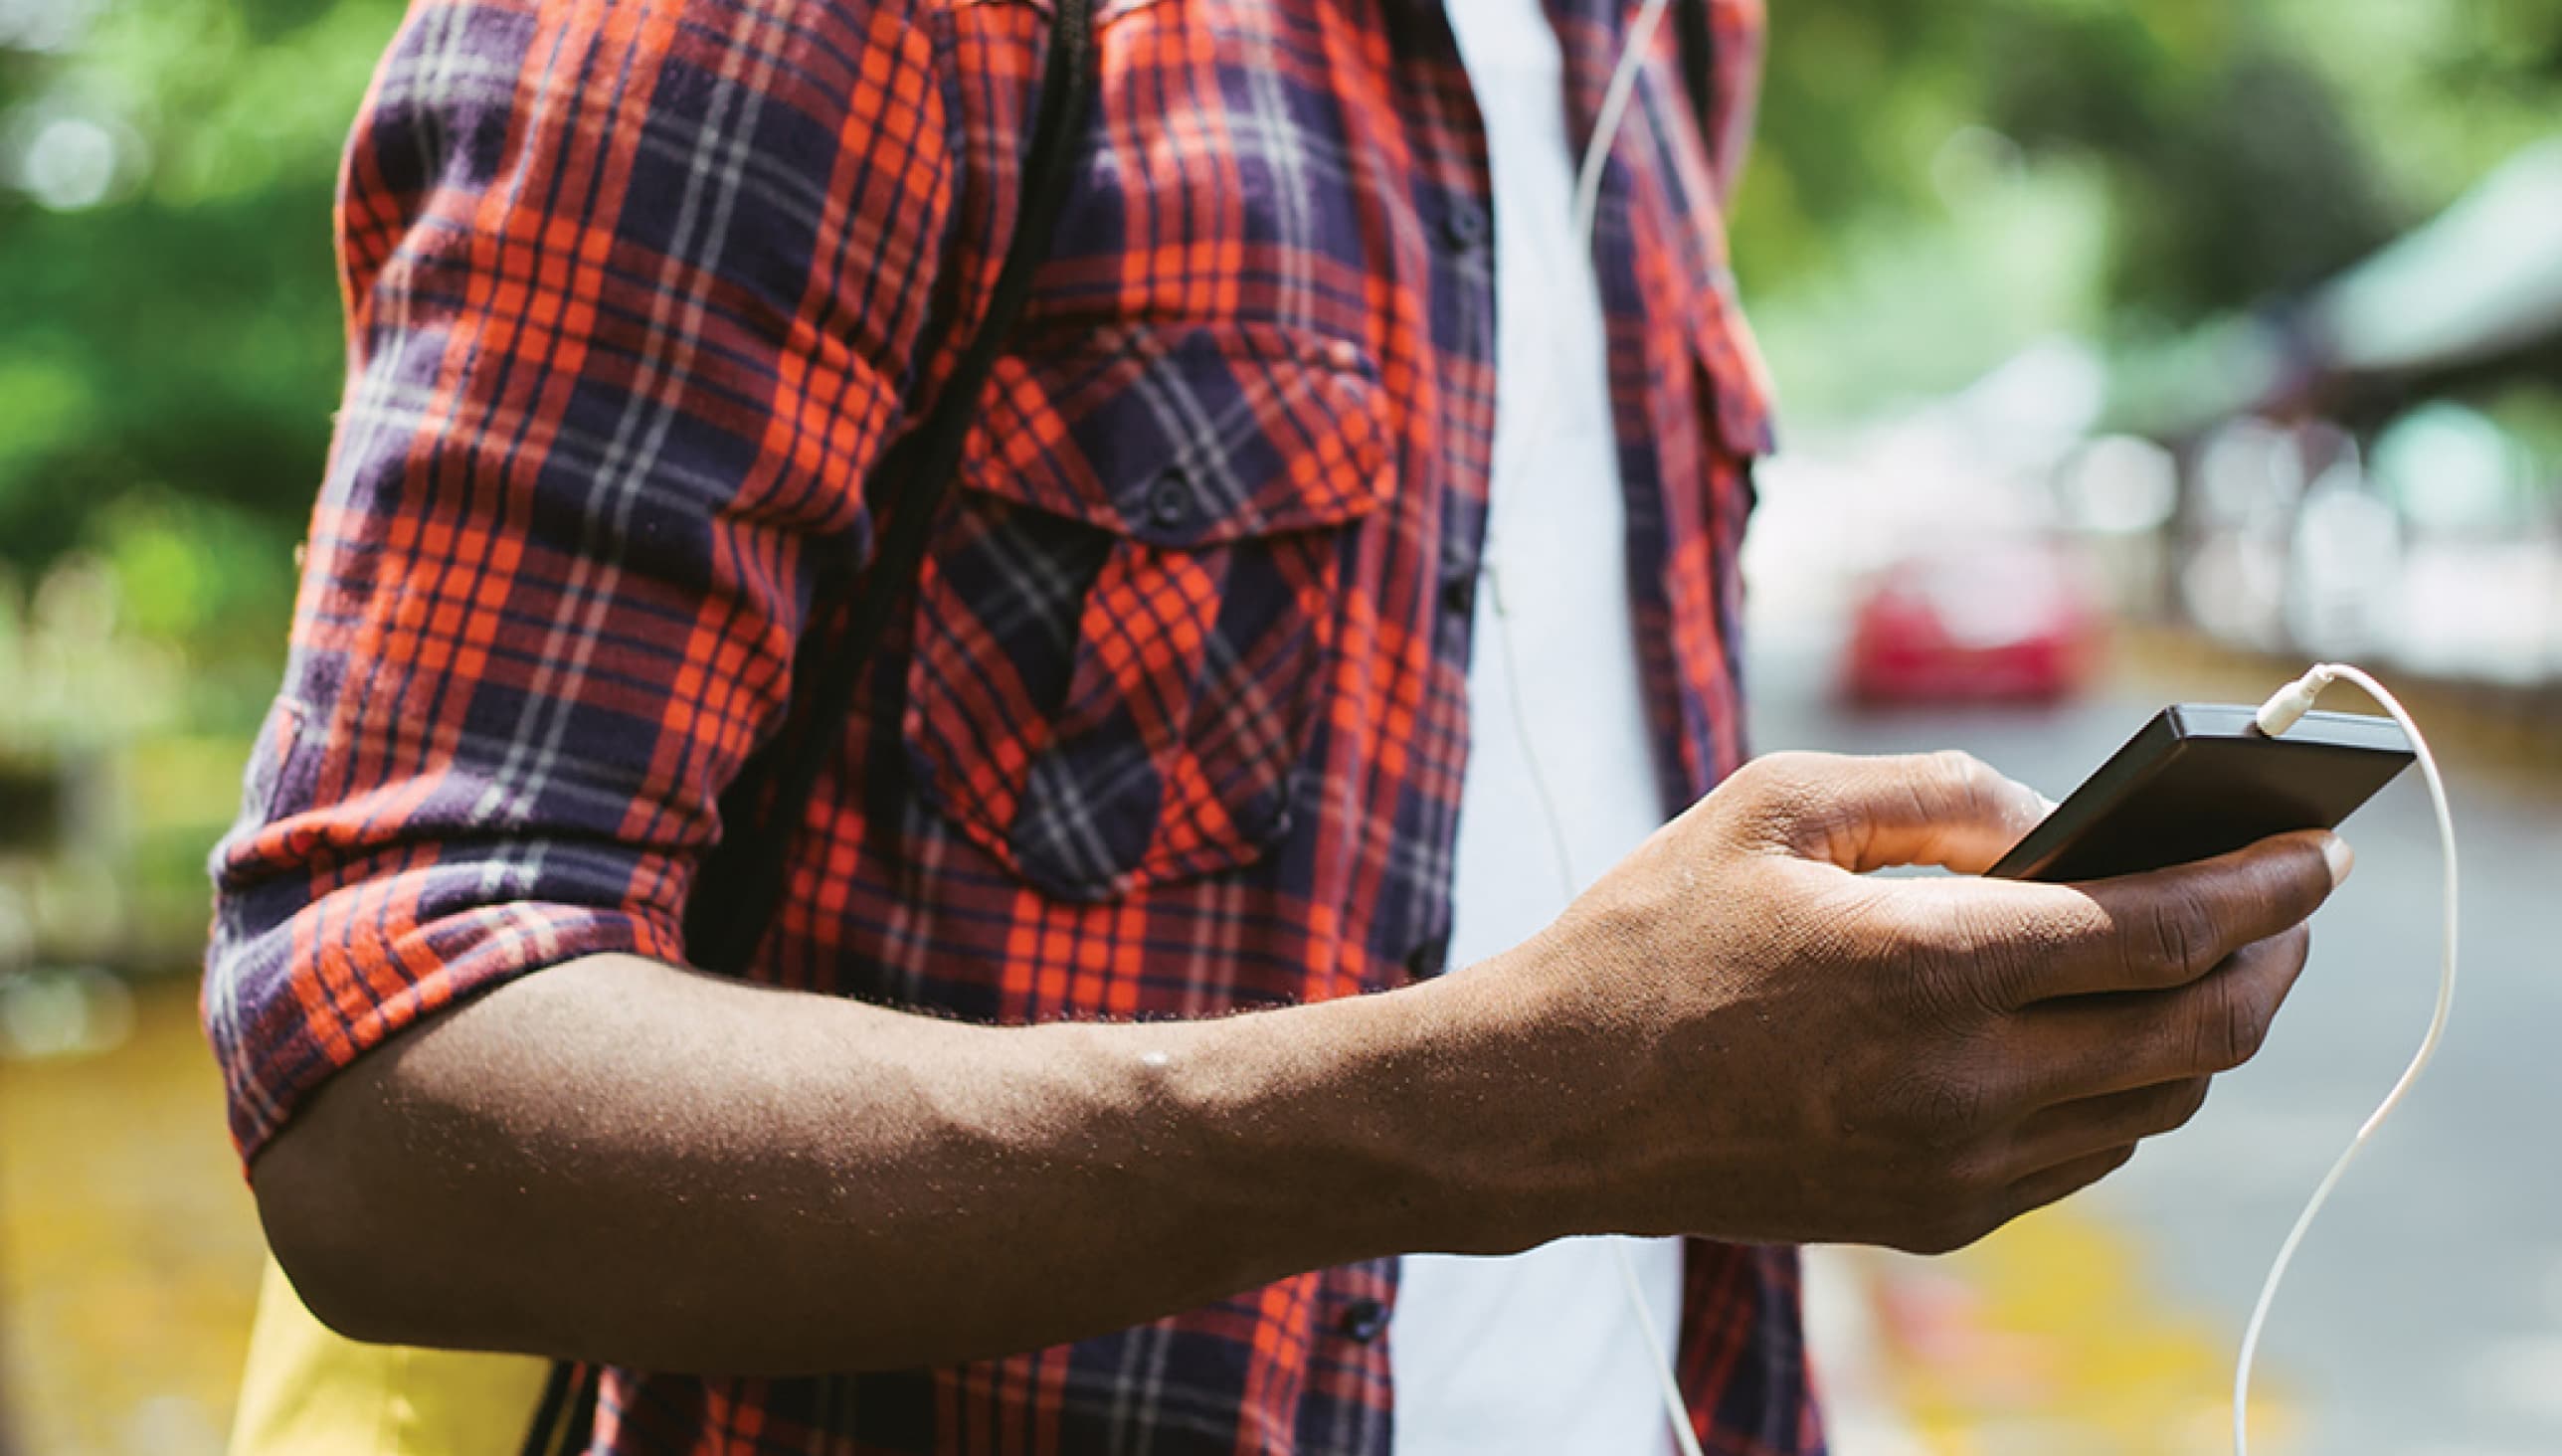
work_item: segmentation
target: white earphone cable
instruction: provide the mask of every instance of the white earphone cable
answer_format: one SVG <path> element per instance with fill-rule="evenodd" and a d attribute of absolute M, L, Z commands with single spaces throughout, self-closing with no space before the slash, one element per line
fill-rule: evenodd
<path fill-rule="evenodd" d="M 2353 665 L 2325 663 L 2274 696 L 2261 712 L 2262 726 L 2277 734 L 2301 716 L 2321 687 L 2342 679 L 2363 688 L 2395 720 L 2414 747 L 2436 814 L 2443 851 L 2443 957 L 2436 1008 L 2416 1055 L 2316 1187 L 2285 1240 L 2262 1286 L 2238 1353 L 2233 1396 L 2234 1452 L 2248 1456 L 2248 1396 L 2257 1349 L 2280 1284 L 2304 1236 L 2351 1163 L 2401 1102 L 2435 1055 L 2449 1021 L 2457 974 L 2459 878 L 2453 819 L 2438 765 L 2416 723 L 2387 688 Z M 1606 88 L 1589 142 L 1577 168 L 1571 234 L 1587 258 L 1594 240 L 1602 172 L 1634 95 L 1636 80 L 1670 0 L 1644 0 L 1629 28 L 1625 45 Z M 1490 541 L 1486 567 L 1495 596 L 1497 631 L 1511 683 L 1511 717 L 1569 898 L 1580 889 L 1560 812 L 1543 772 L 1521 704 L 1522 687 L 1505 619 L 1499 559 Z M 1665 1412 L 1683 1456 L 1702 1456 L 1669 1354 L 1657 1366 Z M 1666 1351 L 1625 1244 L 1612 1244 L 1628 1305 L 1651 1350 Z M 1532 421 L 1511 435 L 1528 449 L 1545 431 L 1546 393 L 1533 398 Z"/>
<path fill-rule="evenodd" d="M 1492 583 L 1497 607 L 1495 635 L 1505 659 L 1510 719 L 1552 845 L 1552 851 L 1568 900 L 1581 889 L 1557 802 L 1544 773 L 1523 707 L 1523 686 L 1509 627 L 1504 620 L 1500 577 Z M 1673 1363 L 1675 1351 L 1662 1340 L 1626 1242 L 1613 1239 L 1610 1244 L 1628 1306 L 1650 1351 L 1662 1354 L 1652 1363 L 1667 1419 L 1682 1456 L 1703 1456 Z"/>
<path fill-rule="evenodd" d="M 1600 184 L 1606 160 L 1634 96 L 1637 77 L 1670 0 L 1645 0 L 1628 28 L 1626 41 L 1603 95 L 1589 140 L 1577 169 L 1571 233 L 1582 257 L 1589 258 L 1595 235 Z M 1499 560 L 1489 541 L 1486 567 L 1494 597 L 1497 638 L 1505 657 L 1512 724 L 1551 839 L 1557 869 L 1569 900 L 1581 889 L 1558 805 L 1543 770 L 1522 705 L 1523 686 L 1505 614 Z M 1664 1343 L 1625 1243 L 1614 1240 L 1611 1245 L 1627 1304 L 1651 1352 L 1664 1352 L 1653 1364 L 1667 1422 L 1682 1456 L 1704 1456 L 1673 1365 L 1674 1353 Z M 1545 411 L 1554 391 L 1533 395 L 1533 412 L 1511 437 L 1529 449 L 1549 428 Z"/>
<path fill-rule="evenodd" d="M 2457 846 L 2450 807 L 2437 763 L 2417 725 L 2395 697 L 2369 674 L 2351 665 L 2324 662 L 2272 697 L 2259 712 L 2261 727 L 2277 737 L 2302 715 L 2323 686 L 2344 679 L 2363 689 L 2393 718 L 2411 743 L 2431 797 L 2442 844 L 2443 957 L 2435 1009 L 2418 1050 L 2385 1097 L 2318 1183 L 2283 1243 L 2267 1275 L 2246 1328 L 2237 1359 L 2233 1394 L 2233 1448 L 2236 1456 L 2248 1456 L 2248 1399 L 2257 1350 L 2281 1282 L 2308 1229 L 2348 1168 L 2433 1059 L 2448 1025 L 2456 984 L 2459 942 L 2459 879 Z"/>
<path fill-rule="evenodd" d="M 2436 814 L 2443 853 L 2443 957 L 2436 1008 L 2416 1055 L 2314 1190 L 2287 1237 L 2266 1277 L 2244 1335 L 2237 1360 L 2233 1399 L 2234 1456 L 2248 1456 L 2248 1396 L 2257 1350 L 2280 1284 L 2306 1232 L 2349 1166 L 2404 1098 L 2436 1053 L 2450 1018 L 2458 964 L 2459 874 L 2452 816 L 2439 768 L 2415 721 L 2385 687 L 2353 665 L 2325 663 L 2275 696 L 2261 711 L 2262 726 L 2277 734 L 2301 716 L 2321 687 L 2342 679 L 2363 688 L 2395 720 L 2414 747 Z M 1629 26 L 1627 40 L 1603 95 L 1589 142 L 1576 171 L 1571 234 L 1587 258 L 1594 239 L 1602 174 L 1612 145 L 1634 98 L 1636 80 L 1670 0 L 1645 0 Z M 1511 717 L 1569 898 L 1580 889 L 1560 812 L 1543 772 L 1522 707 L 1522 689 L 1504 610 L 1499 558 L 1490 541 L 1486 567 L 1495 596 L 1497 631 L 1511 683 Z M 1665 1412 L 1683 1456 L 1702 1456 L 1669 1355 L 1657 1366 Z M 1625 1244 L 1612 1244 L 1628 1305 L 1651 1350 L 1666 1351 Z M 1533 421 L 1511 435 L 1529 449 L 1545 431 L 1546 394 L 1533 397 Z"/>

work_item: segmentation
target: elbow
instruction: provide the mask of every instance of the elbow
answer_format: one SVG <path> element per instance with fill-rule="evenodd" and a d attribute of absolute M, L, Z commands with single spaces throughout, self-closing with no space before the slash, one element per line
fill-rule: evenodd
<path fill-rule="evenodd" d="M 518 1071 L 504 1022 L 486 1019 L 501 993 L 374 1048 L 332 1075 L 254 1156 L 248 1178 L 272 1254 L 309 1312 L 330 1330 L 358 1342 L 543 1355 L 584 1354 L 587 1325 L 577 1322 L 596 1262 L 586 1206 L 559 1191 L 562 1180 L 522 1146 L 513 1130 L 539 1093 Z"/>
<path fill-rule="evenodd" d="M 347 1339 L 374 1344 L 425 1344 L 418 1316 L 396 1287 L 386 1250 L 404 1248 L 401 1231 L 367 1216 L 359 1171 L 330 1156 L 319 1130 L 298 1124 L 278 1135 L 251 1167 L 251 1182 L 258 1212 L 272 1254 L 307 1310 L 324 1326 Z"/>
<path fill-rule="evenodd" d="M 458 1133 L 434 1095 L 424 1095 L 402 1075 L 403 1056 L 393 1052 L 364 1057 L 329 1081 L 255 1157 L 248 1175 L 270 1251 L 306 1308 L 326 1328 L 356 1342 L 452 1349 L 530 1350 L 505 1280 L 530 1274 L 506 1263 L 511 1240 L 493 1236 L 487 1197 L 478 1195 L 470 1170 L 488 1159 L 451 1148 Z"/>
<path fill-rule="evenodd" d="M 255 1156 L 249 1174 L 254 1199 L 273 1256 L 305 1307 L 324 1327 L 360 1343 L 565 1356 L 573 1345 L 547 1300 L 559 1295 L 560 1241 L 527 1238 L 527 1220 L 493 1191 L 493 1181 L 515 1190 L 522 1181 L 500 1151 L 469 1142 L 468 1124 L 440 1109 L 443 1099 L 403 1078 L 401 1055 L 369 1055 L 338 1075 Z"/>

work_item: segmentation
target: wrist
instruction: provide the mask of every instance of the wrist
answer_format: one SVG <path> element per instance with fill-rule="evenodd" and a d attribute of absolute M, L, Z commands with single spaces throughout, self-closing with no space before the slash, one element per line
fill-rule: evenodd
<path fill-rule="evenodd" d="M 1401 990 L 1192 1025 L 1193 1046 L 1157 1068 L 1158 1093 L 1183 1108 L 1184 1121 L 1216 1131 L 1214 1183 L 1260 1192 L 1248 1217 L 1265 1216 L 1320 1235 L 1343 1258 L 1420 1251 L 1508 1253 L 1583 1227 L 1571 1211 L 1580 1190 L 1557 1158 L 1560 1106 L 1576 1094 L 1560 1077 L 1570 1056 L 1546 1019 L 1552 1008 L 1541 978 L 1517 962 L 1530 951 Z"/>

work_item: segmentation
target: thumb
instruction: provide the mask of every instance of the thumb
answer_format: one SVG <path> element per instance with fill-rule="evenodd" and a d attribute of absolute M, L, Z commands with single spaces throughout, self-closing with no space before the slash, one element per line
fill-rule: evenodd
<path fill-rule="evenodd" d="M 1918 755 L 1859 757 L 1805 753 L 1773 755 L 1755 766 L 1778 781 L 1782 794 L 1773 820 L 1787 846 L 1802 855 L 1862 873 L 1893 865 L 1936 865 L 1961 874 L 1977 874 L 1990 867 L 2046 815 L 2049 807 L 2040 795 L 1961 751 Z"/>

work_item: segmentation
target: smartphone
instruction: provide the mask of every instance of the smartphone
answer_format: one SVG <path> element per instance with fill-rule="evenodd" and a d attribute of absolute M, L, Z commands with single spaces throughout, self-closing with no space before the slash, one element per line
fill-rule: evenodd
<path fill-rule="evenodd" d="M 2309 828 L 2333 828 L 2413 762 L 2415 755 L 2398 725 L 2386 717 L 2314 711 L 2277 738 L 2260 732 L 2251 706 L 2182 704 L 2164 708 L 1988 871 L 1991 876 L 2053 882 L 2084 880 L 2153 870 L 2238 849 L 2273 834 Z"/>

